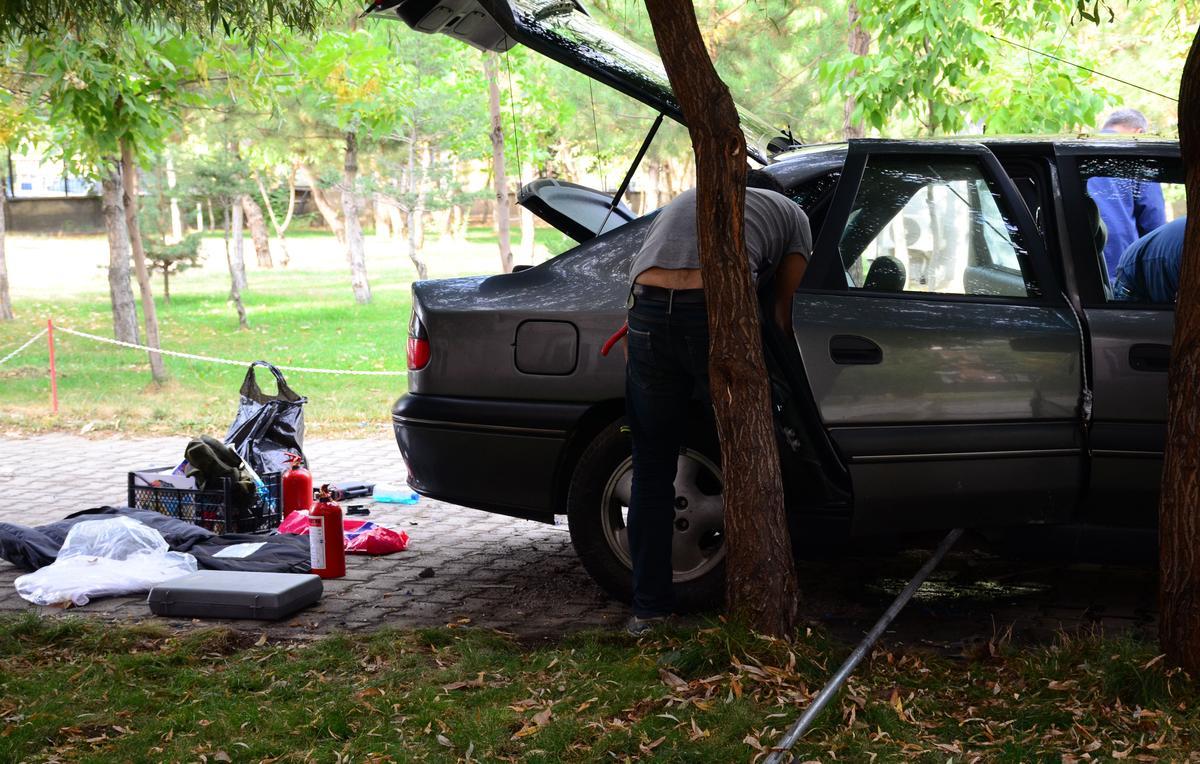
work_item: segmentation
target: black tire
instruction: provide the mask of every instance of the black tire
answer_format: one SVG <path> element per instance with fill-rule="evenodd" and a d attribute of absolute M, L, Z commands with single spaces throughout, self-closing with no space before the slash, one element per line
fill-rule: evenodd
<path fill-rule="evenodd" d="M 613 597 L 626 602 L 631 600 L 631 569 L 624 534 L 624 520 L 628 499 L 621 486 L 630 471 L 631 441 L 622 429 L 626 422 L 622 418 L 603 429 L 583 453 L 573 473 L 568 491 L 567 512 L 572 543 L 585 568 L 595 581 Z M 674 590 L 677 610 L 683 612 L 722 607 L 724 594 L 725 551 L 720 494 L 719 450 L 714 439 L 690 436 L 681 457 L 681 469 L 676 481 L 677 495 L 691 497 L 686 507 L 677 510 L 676 558 L 684 557 L 688 570 L 676 569 Z"/>

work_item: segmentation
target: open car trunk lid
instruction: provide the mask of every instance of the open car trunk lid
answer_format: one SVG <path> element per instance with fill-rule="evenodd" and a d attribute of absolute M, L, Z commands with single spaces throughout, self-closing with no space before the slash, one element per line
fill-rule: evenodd
<path fill-rule="evenodd" d="M 686 125 L 659 57 L 609 29 L 591 17 L 576 0 L 374 0 L 366 14 L 402 21 L 415 30 L 428 33 L 443 33 L 483 50 L 502 52 L 521 44 L 617 90 Z M 791 147 L 792 141 L 780 131 L 739 106 L 738 111 L 749 154 L 765 164 L 771 155 Z"/>

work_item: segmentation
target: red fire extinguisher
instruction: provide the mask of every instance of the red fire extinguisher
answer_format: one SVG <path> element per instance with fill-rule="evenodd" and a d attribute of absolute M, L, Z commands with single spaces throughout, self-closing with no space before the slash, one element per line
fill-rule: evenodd
<path fill-rule="evenodd" d="M 298 454 L 291 453 L 287 455 L 292 467 L 282 476 L 281 483 L 283 513 L 284 517 L 297 510 L 307 510 L 311 509 L 313 501 L 312 478 L 311 473 L 304 467 L 303 457 Z"/>
<path fill-rule="evenodd" d="M 345 547 L 341 506 L 332 501 L 327 485 L 322 485 L 316 504 L 309 514 L 309 531 L 311 572 L 325 579 L 340 578 L 346 574 L 345 556 Z"/>

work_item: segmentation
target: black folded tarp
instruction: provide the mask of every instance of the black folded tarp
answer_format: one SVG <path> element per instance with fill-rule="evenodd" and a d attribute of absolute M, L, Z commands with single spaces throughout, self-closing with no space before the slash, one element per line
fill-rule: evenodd
<path fill-rule="evenodd" d="M 274 533 L 217 535 L 198 526 L 151 511 L 119 507 L 100 507 L 75 513 L 60 521 L 37 527 L 30 527 L 0 522 L 0 557 L 23 569 L 32 571 L 54 562 L 70 529 L 77 523 L 123 516 L 139 521 L 162 534 L 171 551 L 186 552 L 195 556 L 200 568 L 239 571 L 305 573 L 310 572 L 308 538 Z M 266 544 L 245 558 L 226 558 L 213 556 L 223 548 L 235 544 L 260 542 Z"/>

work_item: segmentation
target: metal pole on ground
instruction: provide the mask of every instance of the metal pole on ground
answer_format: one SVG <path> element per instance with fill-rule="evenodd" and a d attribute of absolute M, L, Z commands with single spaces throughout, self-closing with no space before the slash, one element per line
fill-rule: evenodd
<path fill-rule="evenodd" d="M 929 575 L 965 531 L 957 527 L 946 536 L 930 558 L 900 593 L 866 636 L 831 678 L 801 717 L 772 749 L 764 764 L 781 764 L 783 758 L 812 725 L 821 712 L 837 693 L 861 660 L 868 655 L 874 644 L 915 593 Z"/>
<path fill-rule="evenodd" d="M 49 361 L 51 392 L 52 413 L 58 414 L 58 408 L 56 365 L 54 335 L 54 327 L 52 318 L 47 320 L 47 329 L 49 352 Z"/>

